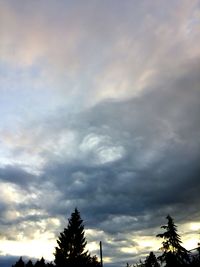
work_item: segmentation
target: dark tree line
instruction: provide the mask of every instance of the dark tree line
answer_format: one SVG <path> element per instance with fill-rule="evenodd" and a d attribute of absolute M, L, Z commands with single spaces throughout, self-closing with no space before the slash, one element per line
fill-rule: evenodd
<path fill-rule="evenodd" d="M 27 263 L 24 262 L 21 256 L 18 261 L 13 265 L 11 266 L 14 267 L 51 267 L 55 266 L 51 263 L 45 263 L 45 261 L 43 257 L 39 260 L 36 261 L 35 264 L 31 261 L 33 260 L 28 260 Z"/>
<path fill-rule="evenodd" d="M 12 267 L 102 267 L 96 256 L 91 256 L 89 252 L 85 250 L 87 242 L 85 236 L 83 221 L 81 218 L 79 211 L 76 208 L 68 221 L 68 226 L 62 231 L 58 237 L 54 255 L 55 256 L 54 263 L 46 263 L 43 257 L 34 263 L 30 259 L 26 264 L 21 257 Z M 195 256 L 193 255 L 182 246 L 180 235 L 178 233 L 177 228 L 172 217 L 169 215 L 165 218 L 167 218 L 167 224 L 160 227 L 165 231 L 157 235 L 158 238 L 162 238 L 162 246 L 160 249 L 163 253 L 157 257 L 151 251 L 144 261 L 143 263 L 140 259 L 139 264 L 131 265 L 127 263 L 127 267 L 189 267 L 187 266 L 196 267 L 200 267 L 200 247 L 198 248 Z"/>

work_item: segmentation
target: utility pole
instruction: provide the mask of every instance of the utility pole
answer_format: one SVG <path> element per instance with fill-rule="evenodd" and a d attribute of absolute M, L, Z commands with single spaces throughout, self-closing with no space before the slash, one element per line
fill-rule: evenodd
<path fill-rule="evenodd" d="M 102 242 L 100 240 L 100 262 L 101 260 L 100 264 L 101 262 L 101 267 L 103 267 L 103 262 L 102 249 Z"/>

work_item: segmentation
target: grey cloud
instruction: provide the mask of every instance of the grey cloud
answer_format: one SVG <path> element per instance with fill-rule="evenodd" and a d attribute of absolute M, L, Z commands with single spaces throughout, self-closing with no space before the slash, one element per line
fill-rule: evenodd
<path fill-rule="evenodd" d="M 23 188 L 30 185 L 32 183 L 30 182 L 35 182 L 36 176 L 33 175 L 24 170 L 19 166 L 11 165 L 6 165 L 8 166 L 1 167 L 0 170 L 0 180 L 5 182 L 9 182 L 23 186 Z"/>
<path fill-rule="evenodd" d="M 199 184 L 198 180 L 199 140 L 198 114 L 199 110 L 198 100 L 199 98 L 197 69 L 191 69 L 188 76 L 193 73 L 192 79 L 185 77 L 180 77 L 169 85 L 163 81 L 163 88 L 156 88 L 138 98 L 123 102 L 105 102 L 82 114 L 73 127 L 80 127 L 80 134 L 83 138 L 91 132 L 112 136 L 113 143 L 119 144 L 125 149 L 126 153 L 120 160 L 91 167 L 90 158 L 76 160 L 75 164 L 69 166 L 64 164 L 53 167 L 45 171 L 52 173 L 52 177 L 63 194 L 63 198 L 67 197 L 80 205 L 86 214 L 90 213 L 91 220 L 96 221 L 94 217 L 103 221 L 111 214 L 116 215 L 125 214 L 138 215 L 163 209 L 164 214 L 172 204 L 174 214 L 182 207 L 187 206 L 187 212 L 194 212 L 193 202 L 198 207 L 196 202 L 198 197 Z M 181 211 L 176 215 L 181 218 Z M 79 184 L 74 183 L 79 179 Z M 190 201 L 187 200 L 190 194 Z M 58 177 L 53 178 L 58 173 Z M 67 185 L 63 189 L 63 184 Z"/>
<path fill-rule="evenodd" d="M 70 153 L 67 161 L 65 156 L 57 158 L 56 154 L 51 154 L 51 150 L 46 150 L 44 155 L 48 160 L 42 171 L 37 177 L 29 190 L 38 190 L 39 194 L 35 201 L 22 205 L 20 209 L 33 207 L 37 209 L 41 208 L 51 217 L 57 217 L 61 219 L 62 225 L 66 225 L 66 218 L 75 207 L 79 207 L 88 228 L 99 229 L 103 230 L 107 235 L 114 236 L 120 233 L 124 235 L 125 242 L 131 233 L 145 231 L 150 234 L 159 228 L 164 217 L 169 213 L 180 223 L 199 217 L 199 203 L 198 199 L 200 187 L 198 176 L 199 170 L 199 127 L 197 114 L 199 113 L 199 88 L 198 65 L 190 64 L 187 72 L 172 81 L 168 85 L 168 80 L 159 81 L 160 87 L 153 88 L 136 98 L 124 101 L 111 101 L 103 102 L 83 113 L 71 115 L 70 119 L 63 112 L 63 116 L 48 118 L 42 126 L 40 134 L 42 141 L 47 129 L 51 137 L 67 128 L 77 133 L 75 149 L 77 150 L 76 160 L 70 160 Z M 95 144 L 93 152 L 88 154 L 81 153 L 80 147 L 86 137 L 91 136 L 91 132 L 95 137 L 110 137 L 114 146 L 122 146 L 125 152 L 120 158 L 105 163 L 99 162 L 93 162 L 93 157 L 99 144 L 106 147 L 111 144 L 104 138 Z M 113 247 L 107 247 L 107 256 L 111 255 L 114 250 L 117 255 L 122 255 L 116 241 L 112 239 Z M 47 215 L 43 216 L 29 216 L 19 219 L 19 223 L 24 221 L 39 221 Z M 22 183 L 25 176 L 22 171 L 22 179 L 16 179 L 16 183 Z M 18 169 L 15 177 L 20 177 Z M 68 149 L 67 144 L 62 150 Z M 39 181 L 40 187 L 36 186 Z"/>
<path fill-rule="evenodd" d="M 70 200 L 69 208 L 78 205 L 87 218 L 89 225 L 98 225 L 108 232 L 122 231 L 126 231 L 126 226 L 121 227 L 116 224 L 109 225 L 110 219 L 109 215 L 115 217 L 128 214 L 132 216 L 139 216 L 139 223 L 130 224 L 127 230 L 143 228 L 157 225 L 157 217 L 153 221 L 153 216 L 157 210 L 159 217 L 164 216 L 168 211 L 168 207 L 171 207 L 171 212 L 181 219 L 185 212 L 185 208 L 187 207 L 188 216 L 198 209 L 198 203 L 197 203 L 199 187 L 198 174 L 199 170 L 198 165 L 198 143 L 196 143 L 197 149 L 190 152 L 185 151 L 185 146 L 173 139 L 167 140 L 160 139 L 159 130 L 155 138 L 162 142 L 167 142 L 166 146 L 158 151 L 156 158 L 151 159 L 145 165 L 139 166 L 133 162 L 137 159 L 137 155 L 131 155 L 137 151 L 131 143 L 131 138 L 126 142 L 130 144 L 126 149 L 127 153 L 126 157 L 116 162 L 97 166 L 92 166 L 88 163 L 83 161 L 74 163 L 74 167 L 63 164 L 52 167 L 44 172 L 51 174 L 51 178 L 62 194 L 62 201 Z M 141 156 L 140 163 L 143 154 L 145 158 L 146 146 L 148 149 L 148 140 L 144 140 L 146 144 L 139 149 Z M 142 222 L 142 215 L 153 213 L 147 220 Z M 66 206 L 64 204 L 62 214 L 64 214 Z M 144 134 L 143 138 L 145 139 L 146 129 L 144 127 Z M 151 136 L 148 132 L 150 142 L 152 142 Z M 195 142 L 187 139 L 184 142 Z M 191 144 L 187 143 L 186 149 Z M 184 210 L 182 215 L 179 210 Z M 187 114 L 182 113 L 183 117 Z M 56 212 L 56 208 L 52 212 Z"/>
<path fill-rule="evenodd" d="M 63 3 L 49 2 L 48 6 L 40 3 L 26 4 L 22 0 L 21 4 L 8 4 L 3 15 L 3 22 L 11 32 L 19 30 L 24 38 L 19 38 L 14 34 L 6 35 L 3 39 L 19 43 L 14 54 L 18 56 L 18 62 L 23 59 L 22 54 L 30 60 L 34 66 L 41 57 L 45 75 L 44 87 L 55 88 L 67 95 L 67 105 L 73 109 L 85 106 L 106 97 L 102 96 L 100 91 L 104 91 L 106 86 L 108 93 L 108 97 L 123 95 L 128 96 L 136 91 L 140 79 L 145 80 L 144 75 L 156 71 L 155 79 L 161 74 L 174 66 L 173 60 L 176 56 L 176 62 L 180 63 L 186 52 L 190 51 L 188 47 L 189 38 L 183 38 L 180 25 L 187 24 L 188 15 L 195 10 L 195 3 L 181 4 L 181 9 L 178 3 L 165 4 L 164 12 L 159 3 L 148 3 L 144 1 L 136 2 L 129 1 L 122 4 L 119 0 L 116 4 L 104 2 L 82 3 L 81 1 L 71 4 L 67 2 Z M 24 21 L 27 21 L 26 27 L 21 27 L 21 23 L 24 26 Z M 9 10 L 13 16 L 6 16 Z M 124 94 L 119 89 L 125 90 Z M 177 10 L 174 14 L 171 10 Z M 176 34 L 177 38 L 173 38 Z M 180 41 L 182 44 L 180 49 Z"/>
<path fill-rule="evenodd" d="M 42 4 L 40 11 L 36 2 L 29 4 L 7 4 L 7 11 L 3 15 L 9 29 L 18 29 L 30 14 L 29 24 L 21 29 L 22 39 L 17 36 L 16 57 L 9 61 L 19 61 L 21 50 L 28 57 L 18 65 L 29 64 L 36 68 L 37 60 L 42 58 L 42 78 L 48 77 L 42 85 L 59 92 L 59 104 L 50 104 L 42 114 L 38 115 L 38 108 L 43 111 L 43 100 L 33 110 L 29 122 L 20 123 L 20 140 L 28 140 L 27 143 L 20 142 L 10 148 L 10 154 L 16 158 L 22 155 L 22 158 L 35 157 L 36 161 L 43 160 L 37 175 L 31 174 L 21 166 L 11 165 L 0 169 L 0 179 L 26 189 L 27 194 L 36 193 L 35 197 L 24 203 L 13 204 L 14 208 L 24 211 L 24 215 L 13 221 L 0 222 L 5 227 L 17 222 L 17 228 L 12 228 L 13 234 L 20 230 L 31 237 L 30 227 L 25 228 L 23 222 L 36 223 L 49 218 L 59 217 L 62 226 L 66 224 L 66 218 L 76 206 L 80 209 L 87 227 L 105 232 L 103 238 L 107 257 L 115 254 L 118 263 L 125 263 L 120 257 L 129 259 L 129 255 L 121 252 L 120 247 L 123 242 L 137 246 L 129 237 L 135 232 L 139 234 L 155 234 L 168 212 L 180 223 L 199 219 L 199 197 L 200 185 L 199 181 L 200 135 L 199 121 L 200 107 L 199 103 L 200 95 L 199 61 L 198 34 L 193 34 L 189 37 L 189 19 L 195 8 L 194 2 L 186 3 L 180 5 L 176 2 L 161 8 L 160 3 L 127 1 L 125 4 L 117 0 L 117 4 L 95 1 L 91 4 L 81 3 L 77 6 L 68 2 L 57 4 L 53 1 L 47 5 Z M 12 207 L 1 202 L 1 215 Z M 9 52 L 10 46 L 2 46 L 3 56 Z M 27 212 L 32 209 L 39 211 L 41 215 L 32 215 Z M 56 233 L 55 227 L 47 224 L 46 229 Z M 11 47 L 16 36 L 10 34 L 9 40 Z M 32 46 L 37 38 L 38 47 Z M 13 20 L 9 14 L 8 10 L 12 10 Z M 61 11 L 59 18 L 54 14 Z M 62 34 L 65 27 L 67 34 Z M 5 37 L 4 29 L 0 29 Z M 137 255 L 131 254 L 130 259 Z M 111 243 L 107 242 L 110 237 Z M 18 16 L 13 15 L 18 12 Z"/>

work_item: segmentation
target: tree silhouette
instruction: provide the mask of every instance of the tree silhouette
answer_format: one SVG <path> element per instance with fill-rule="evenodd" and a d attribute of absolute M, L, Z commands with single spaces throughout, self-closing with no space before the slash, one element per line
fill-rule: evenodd
<path fill-rule="evenodd" d="M 162 249 L 163 253 L 160 257 L 158 257 L 161 262 L 165 262 L 167 267 L 168 266 L 178 266 L 185 263 L 189 262 L 189 258 L 187 250 L 183 247 L 182 247 L 181 243 L 182 243 L 179 235 L 177 232 L 177 227 L 174 223 L 174 222 L 173 218 L 169 215 L 166 217 L 168 221 L 167 225 L 165 225 L 161 226 L 161 228 L 166 230 L 165 232 L 157 235 L 157 237 L 163 238 L 165 240 L 162 242 L 162 246 L 161 251 Z"/>
<path fill-rule="evenodd" d="M 55 261 L 56 266 L 60 267 L 69 266 L 71 267 L 76 266 L 76 267 L 89 265 L 91 262 L 91 258 L 87 251 L 85 251 L 85 248 L 87 243 L 85 237 L 83 221 L 80 216 L 79 212 L 76 207 L 74 212 L 71 214 L 71 218 L 68 220 L 68 224 L 67 228 L 64 228 L 64 231 L 60 233 L 60 234 L 57 241 L 58 246 L 54 249 L 56 249 L 54 256 L 55 254 Z"/>
<path fill-rule="evenodd" d="M 14 267 L 24 267 L 25 265 L 24 261 L 23 260 L 21 256 L 18 261 L 13 265 L 11 266 Z"/>
<path fill-rule="evenodd" d="M 93 267 L 102 267 L 99 261 L 98 260 L 97 256 L 96 255 L 89 258 L 88 266 Z"/>
<path fill-rule="evenodd" d="M 33 264 L 31 260 L 30 260 L 26 263 L 26 267 L 33 267 Z"/>
<path fill-rule="evenodd" d="M 152 252 L 151 251 L 148 257 L 147 255 L 144 265 L 146 267 L 158 267 L 160 266 L 154 253 Z"/>
<path fill-rule="evenodd" d="M 34 266 L 37 267 L 45 267 L 46 266 L 44 258 L 43 257 L 39 260 L 37 260 Z"/>
<path fill-rule="evenodd" d="M 51 261 L 50 263 L 46 263 L 46 266 L 49 267 L 55 267 L 55 266 Z"/>

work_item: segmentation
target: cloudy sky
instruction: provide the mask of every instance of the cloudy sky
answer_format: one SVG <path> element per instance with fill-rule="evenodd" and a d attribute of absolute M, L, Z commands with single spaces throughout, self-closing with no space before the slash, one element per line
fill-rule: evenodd
<path fill-rule="evenodd" d="M 174 218 L 182 237 L 183 245 L 189 249 L 196 247 L 199 238 L 200 224 L 200 163 L 200 51 L 200 0 L 125 0 L 66 0 L 62 1 L 46 0 L 29 1 L 21 0 L 0 0 L 0 200 L 0 266 L 11 266 L 6 263 L 16 259 L 20 255 L 32 257 L 42 257 L 52 260 L 57 236 L 67 224 L 67 219 L 76 206 L 79 209 L 85 224 L 88 247 L 92 254 L 98 254 L 98 241 L 103 241 L 104 264 L 124 267 L 127 261 L 133 263 L 147 254 L 150 250 L 157 251 L 161 245 L 161 241 L 154 236 L 161 232 L 160 225 L 167 223 L 165 218 L 168 213 Z"/>

